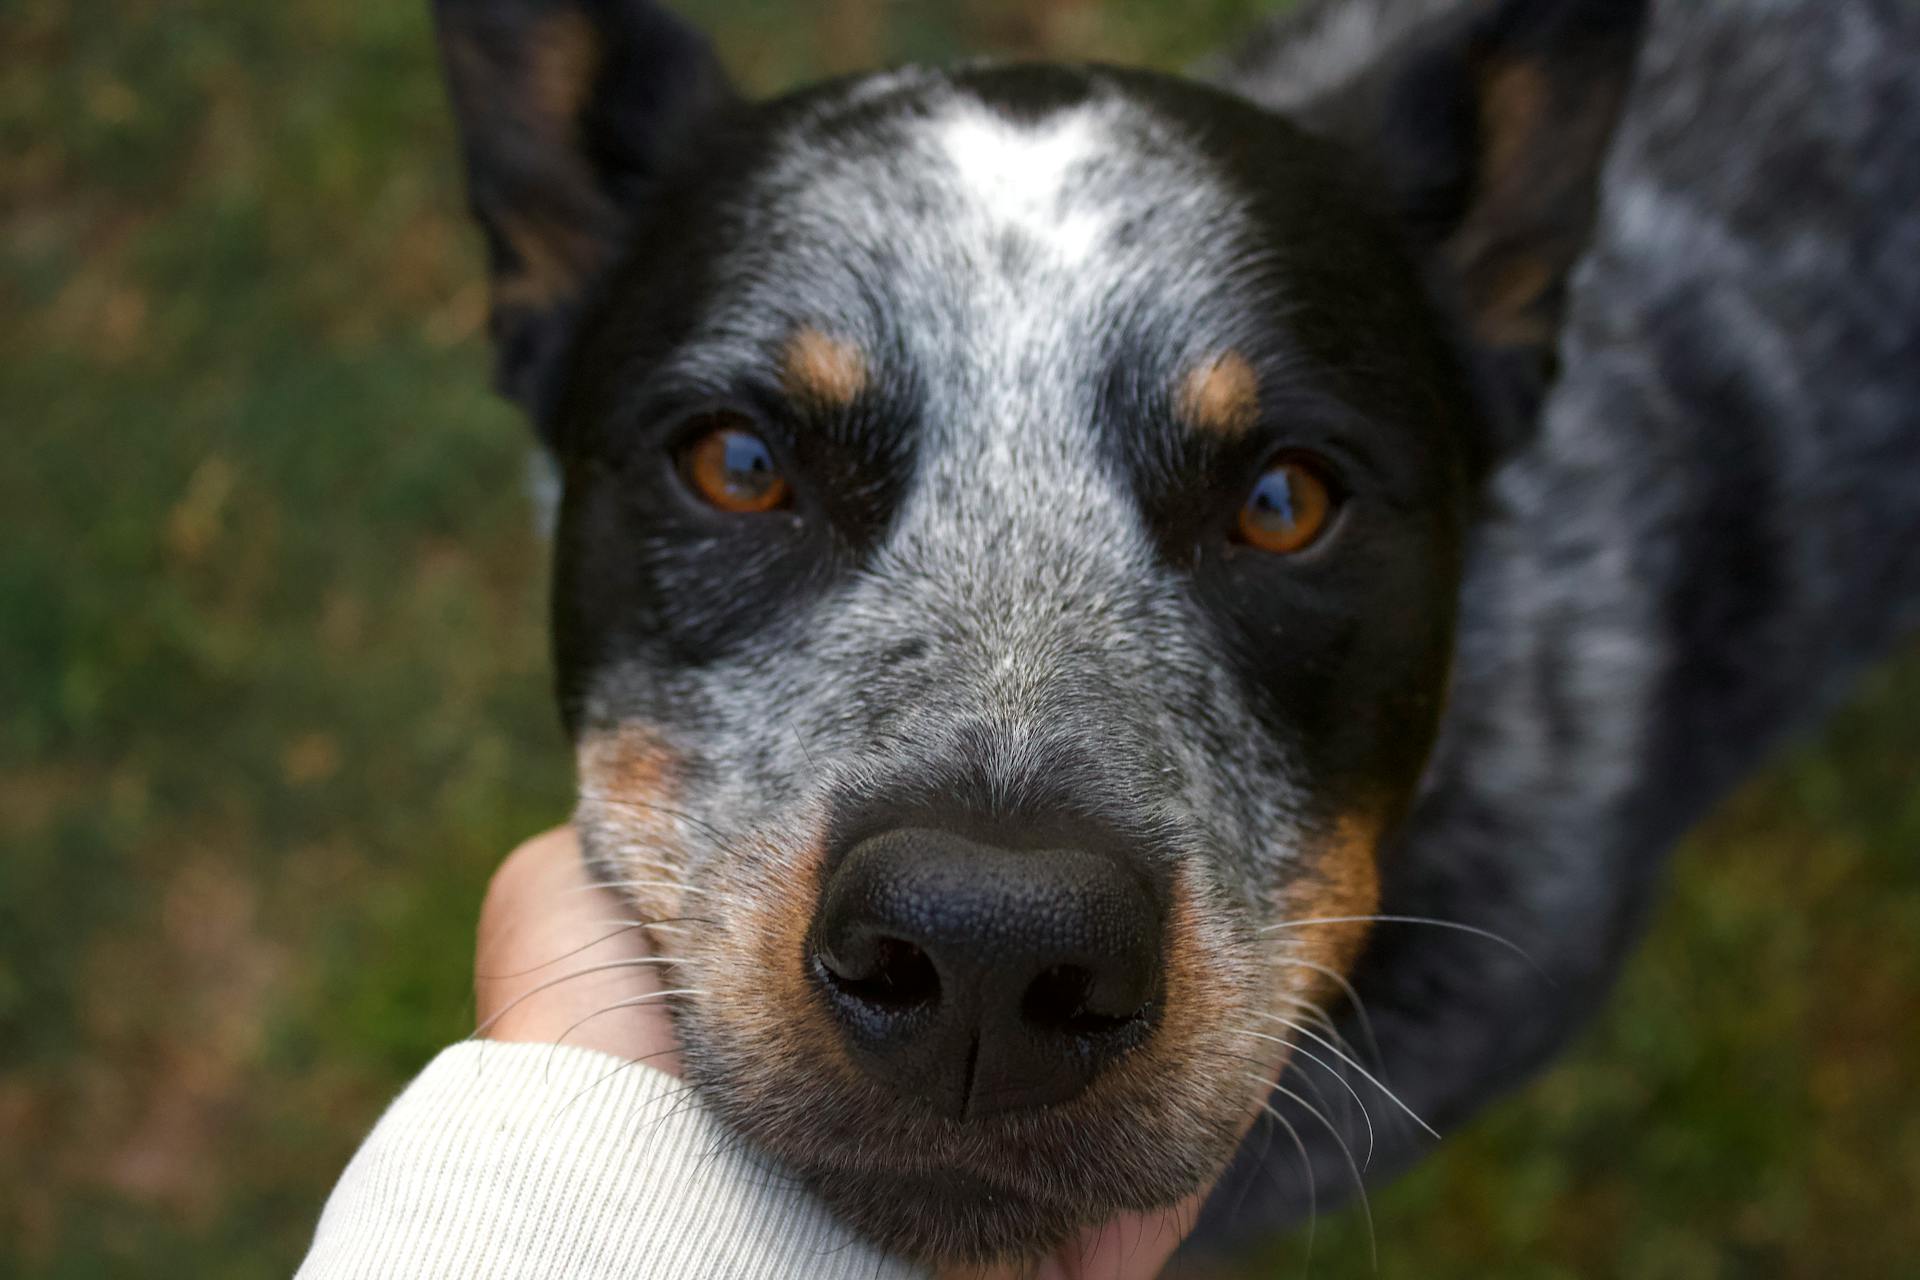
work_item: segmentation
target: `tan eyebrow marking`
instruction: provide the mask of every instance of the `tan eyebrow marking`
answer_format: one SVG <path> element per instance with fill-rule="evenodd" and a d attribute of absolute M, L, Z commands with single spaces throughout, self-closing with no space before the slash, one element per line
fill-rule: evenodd
<path fill-rule="evenodd" d="M 1176 399 L 1176 409 L 1181 419 L 1193 430 L 1230 438 L 1238 437 L 1251 429 L 1257 420 L 1259 411 L 1258 377 L 1251 363 L 1239 352 L 1229 349 L 1197 364 L 1183 377 Z"/>
<path fill-rule="evenodd" d="M 825 407 L 843 408 L 853 403 L 868 386 L 870 375 L 866 356 L 855 343 L 834 337 L 819 329 L 809 326 L 798 329 L 789 340 L 783 353 L 781 373 L 783 387 L 791 397 Z"/>

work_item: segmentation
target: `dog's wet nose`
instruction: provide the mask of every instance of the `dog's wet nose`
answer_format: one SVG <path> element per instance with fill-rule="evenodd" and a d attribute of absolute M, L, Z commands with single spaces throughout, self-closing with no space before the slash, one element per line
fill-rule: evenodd
<path fill-rule="evenodd" d="M 968 1117 L 1062 1102 L 1083 1090 L 1104 1066 L 1148 1038 L 1160 989 L 1164 908 L 1152 880 L 1117 854 L 1089 849 L 1013 850 L 927 829 L 900 829 L 864 841 L 850 850 L 829 878 L 810 940 L 814 973 L 841 1027 L 848 1053 L 865 1071 L 898 1094 L 918 1098 L 949 1115 Z"/>

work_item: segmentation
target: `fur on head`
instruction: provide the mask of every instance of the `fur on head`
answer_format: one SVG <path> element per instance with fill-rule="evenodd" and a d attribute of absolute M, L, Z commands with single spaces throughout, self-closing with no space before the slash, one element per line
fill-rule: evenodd
<path fill-rule="evenodd" d="M 1526 384 L 1501 372 L 1548 349 L 1625 57 L 1596 59 L 1575 18 L 1634 9 L 1591 2 L 1483 5 L 1396 42 L 1365 75 L 1286 118 L 1196 83 L 1109 68 L 1024 66 L 877 73 L 750 106 L 731 91 L 699 38 L 643 0 L 439 0 L 441 39 L 493 273 L 500 383 L 532 416 L 564 477 L 553 606 L 561 698 L 581 761 L 580 825 L 591 856 L 650 919 L 698 923 L 656 935 L 687 995 L 675 1008 L 691 1076 L 709 1105 L 881 1243 L 924 1260 L 1029 1257 L 1113 1213 L 1175 1202 L 1220 1172 L 1290 1049 L 1288 1027 L 1318 1008 L 1358 956 L 1377 897 L 1376 852 L 1414 795 L 1447 691 L 1462 547 L 1481 475 Z M 919 1105 L 869 1077 L 849 1055 L 807 954 L 826 882 L 861 838 L 907 826 L 967 830 L 1013 848 L 1057 848 L 1095 830 L 1156 888 L 1166 931 L 1151 1033 L 1059 1104 L 966 1118 Z M 1553 147 L 1545 133 L 1589 112 L 1596 134 Z"/>

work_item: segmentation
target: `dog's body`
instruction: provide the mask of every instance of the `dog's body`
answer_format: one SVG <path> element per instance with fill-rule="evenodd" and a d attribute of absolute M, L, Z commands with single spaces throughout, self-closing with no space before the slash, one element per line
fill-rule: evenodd
<path fill-rule="evenodd" d="M 1666 847 L 1775 739 L 1920 616 L 1920 349 L 1918 16 L 1898 1 L 1632 4 L 1599 0 L 1352 0 L 1281 24 L 1219 74 L 1296 123 L 1201 86 L 1100 68 L 908 71 L 838 83 L 754 109 L 733 103 L 699 42 L 641 0 L 441 0 L 476 209 L 491 238 L 503 383 L 533 414 L 565 474 L 554 607 L 563 702 L 582 754 L 581 827 L 595 858 L 652 918 L 701 924 L 659 936 L 690 995 L 676 1010 L 694 1080 L 714 1107 L 880 1240 L 929 1259 L 1028 1255 L 1111 1213 L 1172 1202 L 1215 1175 L 1282 1066 L 1376 1089 L 1318 1014 L 1351 980 L 1402 1105 L 1444 1127 L 1542 1061 L 1599 997 L 1636 930 Z M 1301 1148 L 1261 1137 L 1214 1204 L 1217 1229 L 1270 1224 L 1306 1203 L 1305 1155 L 1325 1203 L 1349 1177 L 1336 1120 L 1296 1112 Z M 1376 1105 L 1385 1166 L 1417 1154 L 1419 1132 Z"/>
<path fill-rule="evenodd" d="M 1920 621 L 1920 9 L 1897 2 L 1677 0 L 1656 4 L 1604 177 L 1593 247 L 1575 279 L 1559 378 L 1535 437 L 1502 468 L 1469 555 L 1452 707 L 1418 809 L 1384 868 L 1383 911 L 1475 923 L 1520 943 L 1553 981 L 1513 953 L 1469 937 L 1380 928 L 1356 977 L 1395 1088 L 1425 1120 L 1446 1129 L 1539 1066 L 1592 1011 L 1637 935 L 1673 842 L 1787 733 L 1831 705 L 1860 669 Z M 1318 70 L 1373 62 L 1352 52 L 1303 66 L 1293 43 L 1338 11 L 1385 10 L 1382 20 L 1349 25 L 1390 40 L 1398 18 L 1434 4 L 1327 5 L 1257 41 L 1222 75 L 1257 101 L 1286 102 Z M 1297 1180 L 1245 1171 L 1245 1227 L 1307 1208 Z M 1346 1168 L 1323 1129 L 1299 1124 L 1319 1160 L 1323 1193 L 1339 1194 Z M 1411 1158 L 1426 1137 L 1390 1116 L 1375 1167 Z"/>

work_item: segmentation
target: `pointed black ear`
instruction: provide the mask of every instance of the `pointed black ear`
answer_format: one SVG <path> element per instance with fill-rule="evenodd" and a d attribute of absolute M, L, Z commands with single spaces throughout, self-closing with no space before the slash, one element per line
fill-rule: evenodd
<path fill-rule="evenodd" d="M 1647 0 L 1408 0 L 1333 0 L 1319 18 L 1329 24 L 1341 5 L 1380 10 L 1374 29 L 1390 33 L 1372 55 L 1293 110 L 1306 126 L 1356 148 L 1375 171 L 1394 207 L 1460 307 L 1500 408 L 1529 419 L 1552 374 L 1570 272 L 1590 242 L 1600 175 L 1640 46 Z"/>
<path fill-rule="evenodd" d="M 627 233 L 660 170 L 693 129 L 732 97 L 706 41 L 649 0 L 433 0 L 439 43 L 462 142 L 472 210 L 485 233 L 492 286 L 491 324 L 499 388 L 527 411 L 543 434 L 550 432 L 559 373 L 580 310 L 624 246 Z"/>

